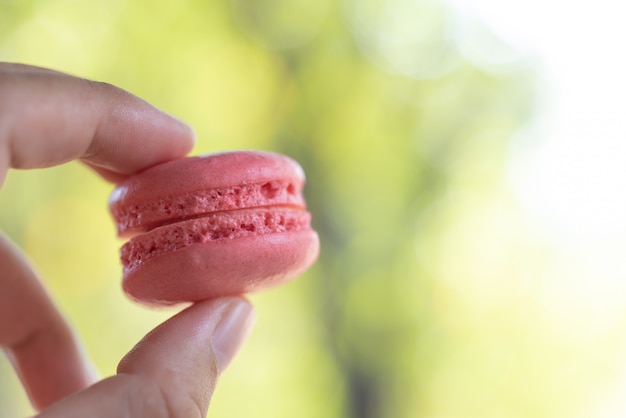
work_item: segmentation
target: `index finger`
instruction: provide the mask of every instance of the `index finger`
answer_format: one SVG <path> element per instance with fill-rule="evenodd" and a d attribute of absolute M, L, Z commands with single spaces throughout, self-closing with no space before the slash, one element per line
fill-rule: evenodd
<path fill-rule="evenodd" d="M 193 133 L 188 126 L 133 95 L 109 84 L 96 82 L 41 68 L 0 62 L 0 185 L 8 168 L 35 168 L 56 165 L 78 158 L 93 167 L 108 180 L 117 181 L 128 175 L 158 163 L 184 156 L 192 148 L 194 141 Z"/>

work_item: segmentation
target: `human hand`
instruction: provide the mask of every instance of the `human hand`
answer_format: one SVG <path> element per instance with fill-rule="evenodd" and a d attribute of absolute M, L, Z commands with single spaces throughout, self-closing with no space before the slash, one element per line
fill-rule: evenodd
<path fill-rule="evenodd" d="M 231 297 L 198 303 L 184 310 L 152 331 L 129 352 L 119 364 L 116 375 L 96 383 L 91 368 L 70 328 L 53 304 L 36 274 L 20 251 L 4 235 L 0 236 L 0 343 L 14 366 L 35 408 L 41 411 L 39 418 L 74 417 L 204 417 L 219 374 L 228 364 L 249 332 L 254 319 L 253 308 L 244 298 Z M 0 186 L 9 168 L 41 168 L 79 159 L 109 181 L 117 182 L 142 169 L 158 163 L 184 156 L 193 146 L 193 134 L 187 126 L 128 93 L 109 85 L 85 80 L 49 70 L 16 64 L 0 63 Z"/>

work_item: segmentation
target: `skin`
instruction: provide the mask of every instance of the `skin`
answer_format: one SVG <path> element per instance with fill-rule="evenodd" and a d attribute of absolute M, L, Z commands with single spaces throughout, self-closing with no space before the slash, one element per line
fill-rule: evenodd
<path fill-rule="evenodd" d="M 205 417 L 218 377 L 241 346 L 254 321 L 254 310 L 246 299 L 231 297 L 197 303 L 182 311 L 145 336 L 120 362 L 115 376 L 98 381 L 74 334 L 49 297 L 37 274 L 17 247 L 0 234 L 0 344 L 14 366 L 40 418 L 73 417 L 129 417 L 174 418 Z M 81 161 L 107 180 L 117 183 L 141 169 L 186 155 L 194 144 L 193 132 L 187 126 L 132 95 L 111 85 L 90 81 L 45 69 L 16 64 L 0 63 L 0 186 L 10 168 L 21 169 L 43 168 L 75 160 Z"/>

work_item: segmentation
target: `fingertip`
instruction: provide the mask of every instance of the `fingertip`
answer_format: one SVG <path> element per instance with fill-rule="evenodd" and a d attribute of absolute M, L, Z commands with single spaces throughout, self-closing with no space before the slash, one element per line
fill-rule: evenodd
<path fill-rule="evenodd" d="M 242 297 L 226 297 L 197 303 L 185 309 L 156 328 L 143 338 L 119 364 L 118 373 L 145 373 L 175 365 L 178 370 L 187 369 L 189 377 L 203 373 L 203 367 L 213 368 L 209 363 L 215 363 L 220 371 L 224 370 L 238 351 L 248 335 L 255 321 L 255 312 L 250 302 Z M 162 359 L 170 359 L 171 363 L 163 362 Z"/>
<path fill-rule="evenodd" d="M 196 132 L 191 126 L 181 119 L 180 119 L 169 113 L 165 113 L 173 122 L 173 124 L 177 125 L 179 130 L 177 137 L 181 138 L 181 140 L 186 148 L 184 152 L 186 155 L 195 146 L 197 139 Z"/>
<path fill-rule="evenodd" d="M 2 64 L 0 68 L 0 83 L 2 87 L 0 98 L 0 126 L 0 181 L 9 168 L 27 169 L 47 167 L 78 159 L 95 168 L 108 179 L 117 180 L 157 164 L 182 157 L 191 151 L 195 143 L 195 134 L 188 125 L 127 91 L 107 83 L 83 79 L 44 69 L 20 65 Z"/>
<path fill-rule="evenodd" d="M 102 417 L 119 416 L 169 416 L 174 417 L 205 416 L 220 373 L 232 359 L 249 333 L 255 318 L 255 311 L 248 300 L 238 297 L 227 297 L 214 300 L 197 303 L 182 311 L 152 331 L 120 362 L 117 375 L 104 380 L 75 395 L 66 398 L 43 411 L 39 417 L 54 418 L 80 416 Z"/>
<path fill-rule="evenodd" d="M 250 331 L 255 318 L 253 306 L 245 299 L 237 297 L 229 297 L 198 303 L 190 306 L 156 328 L 137 344 L 121 361 L 117 370 L 118 376 L 139 376 L 155 383 L 171 399 L 191 400 L 203 411 L 207 409 L 218 378 L 240 348 Z"/>
<path fill-rule="evenodd" d="M 111 102 L 109 109 L 101 111 L 105 116 L 100 122 L 89 148 L 82 156 L 81 160 L 94 167 L 98 167 L 100 172 L 107 171 L 115 174 L 119 177 L 127 176 L 148 168 L 154 165 L 183 157 L 190 152 L 195 143 L 195 134 L 192 128 L 181 120 L 167 113 L 129 93 L 122 91 L 123 98 L 113 95 L 115 99 Z"/>
<path fill-rule="evenodd" d="M 173 158 L 172 159 L 181 157 L 189 153 L 196 143 L 196 134 L 193 128 L 181 119 L 154 106 L 146 102 L 147 105 L 151 107 L 155 114 L 153 115 L 154 119 L 152 122 L 156 127 L 148 127 L 154 131 L 155 136 L 162 137 L 164 141 L 169 142 Z"/>

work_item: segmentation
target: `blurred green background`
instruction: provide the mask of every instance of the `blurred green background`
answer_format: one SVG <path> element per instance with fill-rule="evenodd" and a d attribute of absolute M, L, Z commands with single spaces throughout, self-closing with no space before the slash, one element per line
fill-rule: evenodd
<path fill-rule="evenodd" d="M 0 0 L 0 60 L 43 66 L 118 85 L 191 124 L 199 139 L 193 154 L 231 149 L 254 148 L 286 153 L 302 163 L 308 178 L 306 196 L 323 244 L 319 263 L 301 278 L 277 290 L 251 296 L 260 314 L 257 326 L 238 359 L 224 375 L 208 415 L 216 417 L 436 418 L 579 417 L 612 375 L 613 357 L 601 355 L 615 340 L 575 337 L 545 318 L 545 306 L 553 302 L 543 283 L 552 249 L 540 244 L 503 179 L 513 136 L 533 115 L 537 77 L 531 62 L 481 59 L 461 47 L 460 31 L 467 19 L 445 2 L 434 0 L 189 0 L 154 2 L 143 0 Z M 0 227 L 33 259 L 62 310 L 83 338 L 101 375 L 113 374 L 117 362 L 147 331 L 173 313 L 142 308 L 127 300 L 120 291 L 119 242 L 105 204 L 112 187 L 76 163 L 47 170 L 10 172 L 0 195 Z M 21 416 L 32 412 L 6 360 L 0 363 L 0 417 Z M 484 46 L 502 47 L 486 29 L 479 36 Z"/>

